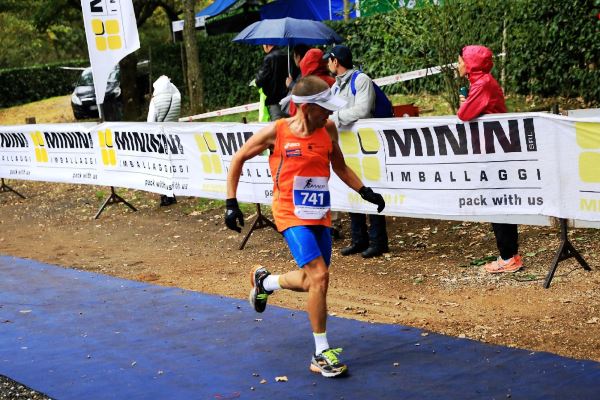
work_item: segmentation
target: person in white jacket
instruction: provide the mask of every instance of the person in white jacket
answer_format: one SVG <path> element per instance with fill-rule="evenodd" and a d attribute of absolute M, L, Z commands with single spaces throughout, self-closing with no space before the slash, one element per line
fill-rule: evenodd
<path fill-rule="evenodd" d="M 148 112 L 147 122 L 177 122 L 180 115 L 181 103 L 181 94 L 175 85 L 170 82 L 170 78 L 162 74 L 153 84 L 154 89 Z M 168 206 L 177 202 L 175 196 L 171 197 L 165 195 L 161 195 L 160 202 L 160 206 Z"/>
<path fill-rule="evenodd" d="M 150 102 L 147 119 L 147 122 L 170 122 L 177 121 L 180 115 L 181 103 L 181 95 L 176 86 L 171 83 L 170 78 L 162 74 L 153 84 L 154 91 Z"/>

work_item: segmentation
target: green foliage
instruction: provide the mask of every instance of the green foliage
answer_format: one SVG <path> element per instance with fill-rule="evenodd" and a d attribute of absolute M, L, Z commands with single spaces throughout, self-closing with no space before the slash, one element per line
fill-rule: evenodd
<path fill-rule="evenodd" d="M 151 75 L 152 80 L 156 80 L 161 75 L 166 75 L 171 78 L 171 82 L 178 88 L 183 95 L 187 90 L 184 84 L 184 77 L 182 67 L 181 49 L 179 44 L 167 43 L 162 43 L 150 47 L 151 61 Z"/>
<path fill-rule="evenodd" d="M 600 59 L 600 21 L 598 17 L 600 10 L 600 0 L 535 1 L 531 0 L 524 0 L 510 3 L 509 16 L 509 31 L 507 69 L 508 87 L 518 93 L 526 94 L 531 93 L 545 96 L 582 97 L 586 101 L 597 104 L 600 100 L 600 73 L 598 64 Z"/>
<path fill-rule="evenodd" d="M 492 73 L 503 85 L 506 92 L 526 95 L 561 96 L 569 98 L 583 97 L 591 106 L 600 102 L 600 75 L 598 62 L 600 47 L 598 36 L 600 4 L 598 0 L 539 1 L 531 0 L 446 0 L 438 7 L 424 1 L 421 7 L 411 10 L 403 8 L 386 13 L 347 21 L 327 21 L 329 25 L 346 39 L 345 44 L 352 49 L 355 63 L 371 76 L 376 78 L 424 68 L 456 62 L 460 48 L 469 44 L 480 44 L 489 47 L 496 54 L 507 51 L 507 58 L 496 57 Z M 200 57 L 204 69 L 206 106 L 210 110 L 258 101 L 258 97 L 254 89 L 247 86 L 261 63 L 263 55 L 260 47 L 231 43 L 232 34 L 210 37 L 199 37 Z M 467 82 L 457 79 L 453 68 L 445 68 L 442 74 L 383 87 L 387 94 L 437 93 L 442 95 L 454 112 L 458 104 L 458 88 Z M 178 87 L 184 89 L 179 45 L 169 44 L 154 52 L 154 69 L 173 76 Z M 169 56 L 159 61 L 162 51 Z M 505 72 L 505 81 L 500 80 L 503 68 Z"/>
<path fill-rule="evenodd" d="M 500 82 L 501 72 L 505 68 L 505 82 L 501 81 L 507 93 L 575 98 L 581 97 L 590 105 L 600 104 L 599 27 L 600 0 L 445 0 L 442 6 L 433 6 L 431 2 L 420 1 L 421 8 L 411 9 L 390 7 L 390 12 L 348 21 L 326 22 L 346 39 L 345 43 L 352 49 L 356 63 L 372 77 L 381 77 L 433 66 L 456 62 L 459 49 L 468 44 L 484 44 L 497 53 L 507 50 L 507 59 L 496 58 L 493 74 Z M 71 58 L 73 54 L 85 57 L 86 49 L 80 10 L 61 12 L 61 7 L 36 9 L 38 2 L 31 0 L 0 0 L 0 24 L 3 28 L 0 34 L 0 67 L 11 67 Z M 233 35 L 206 36 L 199 33 L 198 44 L 204 78 L 205 107 L 211 110 L 259 101 L 256 89 L 247 85 L 254 77 L 264 55 L 260 47 L 233 43 Z M 0 107 L 69 92 L 77 73 L 46 66 L 20 71 L 0 71 Z M 186 97 L 180 44 L 171 43 L 169 19 L 165 12 L 158 11 L 140 29 L 142 48 L 139 60 L 151 54 L 153 80 L 161 74 L 167 74 Z M 385 93 L 408 95 L 424 92 L 442 94 L 452 108 L 456 108 L 458 88 L 465 84 L 454 77 L 454 70 L 450 68 L 437 75 L 384 87 Z M 73 0 L 56 0 L 55 4 L 72 4 Z M 51 0 L 45 0 L 39 4 L 51 4 Z"/>
<path fill-rule="evenodd" d="M 357 63 L 374 78 L 432 66 L 456 62 L 459 50 L 467 44 L 481 44 L 491 48 L 496 55 L 506 50 L 507 58 L 496 57 L 492 74 L 500 81 L 503 68 L 506 79 L 501 83 L 507 92 L 527 95 L 558 96 L 566 98 L 582 98 L 590 105 L 598 105 L 600 101 L 600 73 L 599 68 L 600 52 L 599 27 L 600 0 L 537 1 L 530 0 L 445 0 L 442 6 L 426 5 L 414 10 L 400 9 L 387 13 L 346 22 L 329 23 L 336 31 L 346 38 L 346 44 L 352 49 Z M 466 83 L 456 78 L 453 68 L 447 68 L 442 74 L 422 79 L 397 84 L 384 88 L 387 94 L 429 92 L 442 94 L 454 110 L 458 104 L 458 88 Z"/>
<path fill-rule="evenodd" d="M 481 266 L 486 264 L 490 262 L 492 262 L 496 260 L 496 256 L 487 256 L 477 259 L 473 259 L 470 263 L 471 266 Z"/>
<path fill-rule="evenodd" d="M 0 68 L 9 68 L 48 63 L 71 59 L 79 59 L 87 57 L 87 52 L 84 29 L 80 9 L 68 8 L 63 7 L 68 0 L 46 0 L 42 1 L 26 0 L 0 0 L 0 46 L 3 50 L 0 54 Z"/>
<path fill-rule="evenodd" d="M 231 42 L 234 35 L 228 35 L 210 36 L 198 35 L 199 55 L 204 77 L 204 104 L 208 110 L 230 107 L 258 101 L 258 93 L 256 88 L 247 86 L 253 80 L 264 55 L 260 46 L 252 46 L 239 44 Z M 179 43 L 160 45 L 152 48 L 152 73 L 154 77 L 164 74 L 171 77 L 172 81 L 183 93 L 187 92 L 181 67 L 182 51 Z"/>
<path fill-rule="evenodd" d="M 68 70 L 60 68 L 61 66 L 80 67 L 88 66 L 88 60 L 78 60 L 69 62 L 40 65 L 31 67 L 0 70 L 0 108 L 26 103 L 38 100 L 70 93 L 73 89 L 73 85 L 81 73 L 79 70 Z"/>
<path fill-rule="evenodd" d="M 258 92 L 256 88 L 248 86 L 255 76 L 264 56 L 261 46 L 252 46 L 235 43 L 231 41 L 235 35 L 221 35 L 219 36 L 200 37 L 198 41 L 200 59 L 204 76 L 205 96 L 205 104 L 208 110 L 218 107 L 229 107 L 258 101 Z"/>
<path fill-rule="evenodd" d="M 460 49 L 467 44 L 484 44 L 499 53 L 501 49 L 503 9 L 498 1 L 468 0 L 447 0 L 442 7 L 424 3 L 420 8 L 412 10 L 404 8 L 385 14 L 358 19 L 348 23 L 338 22 L 330 24 L 336 31 L 346 38 L 346 43 L 352 50 L 355 57 L 355 63 L 362 66 L 363 70 L 373 77 L 381 77 L 439 65 L 444 65 L 456 62 Z M 397 84 L 383 88 L 388 93 L 414 93 L 423 92 L 442 93 L 454 111 L 458 103 L 458 88 L 465 83 L 455 78 L 454 67 L 443 68 L 442 74 Z"/>

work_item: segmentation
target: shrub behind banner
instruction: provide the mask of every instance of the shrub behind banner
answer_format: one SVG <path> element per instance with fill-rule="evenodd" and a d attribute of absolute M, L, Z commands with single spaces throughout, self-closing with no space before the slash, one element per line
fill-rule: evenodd
<path fill-rule="evenodd" d="M 82 72 L 79 70 L 69 70 L 60 68 L 61 66 L 78 67 L 89 66 L 89 61 L 85 60 L 78 60 L 21 68 L 17 68 L 0 70 L 0 108 L 31 102 L 47 98 L 68 94 L 73 91 L 73 86 Z"/>
<path fill-rule="evenodd" d="M 507 78 L 510 91 L 526 94 L 532 93 L 543 96 L 560 96 L 572 98 L 580 97 L 596 106 L 600 101 L 600 0 L 559 0 L 546 1 L 524 0 L 508 2 L 509 28 Z"/>
<path fill-rule="evenodd" d="M 383 14 L 347 21 L 325 22 L 346 39 L 344 43 L 352 49 L 357 64 L 372 77 L 377 78 L 456 61 L 459 49 L 466 44 L 484 44 L 497 53 L 507 50 L 507 59 L 496 59 L 493 74 L 500 80 L 501 67 L 506 63 L 505 89 L 509 93 L 530 94 L 546 96 L 582 97 L 592 105 L 600 103 L 600 71 L 597 58 L 600 51 L 599 28 L 600 1 L 594 0 L 550 0 L 542 2 L 531 0 L 447 0 L 442 7 L 430 6 L 412 10 L 402 9 Z M 204 67 L 207 109 L 215 109 L 258 101 L 255 90 L 246 86 L 253 79 L 264 55 L 259 46 L 250 46 L 231 42 L 232 34 L 212 37 L 199 37 L 201 60 Z M 417 93 L 425 90 L 432 93 L 445 93 L 454 77 L 437 75 L 384 87 L 385 93 Z M 506 25 L 506 42 L 503 50 L 503 30 Z"/>
<path fill-rule="evenodd" d="M 600 53 L 600 18 L 600 0 L 447 0 L 442 7 L 431 5 L 412 10 L 404 9 L 348 21 L 325 22 L 347 39 L 344 43 L 352 49 L 355 60 L 371 77 L 376 78 L 456 61 L 459 48 L 468 44 L 484 44 L 497 53 L 503 52 L 503 30 L 506 25 L 505 48 L 507 52 L 505 90 L 510 93 L 529 94 L 545 96 L 581 97 L 591 105 L 600 104 L 600 68 L 598 57 Z M 265 56 L 260 47 L 230 42 L 234 35 L 207 36 L 198 34 L 199 53 L 204 75 L 205 103 L 208 111 L 258 101 L 257 89 L 248 86 Z M 77 75 L 72 71 L 58 70 L 56 64 L 15 70 L 0 70 L 0 108 L 12 105 L 68 93 Z M 180 44 L 152 45 L 152 73 L 154 77 L 166 73 L 185 95 Z M 384 88 L 386 94 L 427 92 L 442 93 L 451 103 L 458 92 L 450 88 L 457 83 L 453 76 L 440 74 L 422 79 L 395 84 Z M 497 60 L 493 74 L 499 79 L 503 60 Z"/>
<path fill-rule="evenodd" d="M 247 86 L 254 78 L 264 56 L 263 49 L 259 46 L 246 45 L 230 42 L 235 35 L 224 34 L 226 35 L 210 36 L 198 35 L 199 56 L 204 77 L 204 103 L 207 110 L 211 110 L 245 104 L 258 101 L 258 92 L 256 88 Z M 152 66 L 153 76 L 157 77 L 161 74 L 165 74 L 171 77 L 172 81 L 187 98 L 187 90 L 185 86 L 181 61 L 180 43 L 156 46 L 152 48 Z"/>

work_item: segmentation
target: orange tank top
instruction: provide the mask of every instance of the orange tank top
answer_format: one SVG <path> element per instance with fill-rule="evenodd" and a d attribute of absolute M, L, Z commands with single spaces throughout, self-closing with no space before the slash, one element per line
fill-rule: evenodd
<path fill-rule="evenodd" d="M 325 128 L 318 128 L 308 137 L 298 137 L 290 129 L 286 119 L 276 121 L 276 138 L 273 151 L 269 158 L 269 163 L 274 183 L 272 211 L 278 230 L 282 232 L 289 227 L 307 225 L 318 225 L 331 226 L 330 207 L 330 198 L 328 184 L 330 173 L 330 160 L 332 149 L 331 137 Z"/>

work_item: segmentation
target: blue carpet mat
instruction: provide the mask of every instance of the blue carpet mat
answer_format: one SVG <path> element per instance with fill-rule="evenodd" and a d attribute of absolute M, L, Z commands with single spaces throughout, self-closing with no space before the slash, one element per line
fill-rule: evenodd
<path fill-rule="evenodd" d="M 308 366 L 313 345 L 306 314 L 270 306 L 264 314 L 256 314 L 245 301 L 141 283 L 53 266 L 29 260 L 0 256 L 0 373 L 57 399 L 393 399 L 600 399 L 600 363 L 570 359 L 550 354 L 488 345 L 473 341 L 433 334 L 421 337 L 421 330 L 396 325 L 374 324 L 339 318 L 329 318 L 328 332 L 333 345 L 345 348 L 343 357 L 350 367 L 350 375 L 341 379 L 328 379 L 309 373 Z M 275 382 L 276 376 L 287 376 L 289 382 Z"/>

